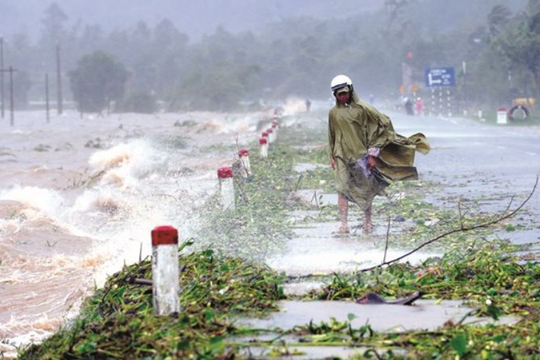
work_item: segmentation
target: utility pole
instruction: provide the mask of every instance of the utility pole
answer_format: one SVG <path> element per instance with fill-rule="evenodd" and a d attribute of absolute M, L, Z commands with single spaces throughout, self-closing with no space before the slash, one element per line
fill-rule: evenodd
<path fill-rule="evenodd" d="M 467 105 L 468 107 L 467 100 L 467 68 L 466 64 L 467 65 L 465 61 L 462 61 L 463 82 L 463 115 L 466 116 L 467 116 Z"/>
<path fill-rule="evenodd" d="M 49 78 L 48 73 L 46 73 L 45 78 L 45 92 L 46 110 L 46 118 L 48 124 L 50 121 L 49 101 Z"/>
<path fill-rule="evenodd" d="M 14 127 L 14 96 L 13 77 L 13 73 L 18 71 L 11 66 L 10 66 L 8 70 L 4 69 L 0 69 L 0 73 L 2 74 L 5 72 L 9 72 L 10 86 L 10 96 L 11 94 L 10 101 L 10 125 Z"/>
<path fill-rule="evenodd" d="M 60 50 L 60 45 L 61 44 L 57 43 L 56 50 L 56 54 L 57 76 L 57 105 L 58 115 L 61 115 L 63 112 L 63 108 L 62 87 L 61 67 Z"/>
<path fill-rule="evenodd" d="M 4 72 L 2 71 L 4 68 L 4 41 L 3 37 L 0 37 L 0 88 L 1 110 L 1 114 L 2 120 L 4 117 L 4 107 L 5 109 L 4 101 L 5 97 L 4 92 Z"/>
<path fill-rule="evenodd" d="M 10 66 L 8 70 L 2 69 L 0 69 L 0 73 L 9 72 L 10 86 L 10 125 L 14 127 L 14 94 L 13 77 L 13 73 L 17 71 L 17 70 Z"/>

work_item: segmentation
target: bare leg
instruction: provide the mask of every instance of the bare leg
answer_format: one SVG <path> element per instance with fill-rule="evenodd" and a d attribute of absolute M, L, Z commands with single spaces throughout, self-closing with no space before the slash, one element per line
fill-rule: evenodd
<path fill-rule="evenodd" d="M 364 233 L 371 233 L 372 231 L 372 205 L 370 204 L 368 208 L 364 211 Z"/>
<path fill-rule="evenodd" d="M 349 232 L 348 225 L 348 202 L 347 198 L 343 195 L 338 193 L 338 204 L 340 219 L 341 225 L 339 231 L 341 233 L 347 233 Z"/>

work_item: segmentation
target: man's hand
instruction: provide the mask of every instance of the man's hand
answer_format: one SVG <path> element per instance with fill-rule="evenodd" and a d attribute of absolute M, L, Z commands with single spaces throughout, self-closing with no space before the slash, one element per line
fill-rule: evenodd
<path fill-rule="evenodd" d="M 376 157 L 372 156 L 368 156 L 367 159 L 367 167 L 369 171 L 377 165 L 377 162 Z"/>
<path fill-rule="evenodd" d="M 380 148 L 374 147 L 368 149 L 368 155 L 367 162 L 366 166 L 369 171 L 377 165 L 377 160 L 375 159 L 379 156 L 380 152 Z"/>
<path fill-rule="evenodd" d="M 336 167 L 336 163 L 334 158 L 331 158 L 330 161 L 331 167 L 334 171 Z"/>

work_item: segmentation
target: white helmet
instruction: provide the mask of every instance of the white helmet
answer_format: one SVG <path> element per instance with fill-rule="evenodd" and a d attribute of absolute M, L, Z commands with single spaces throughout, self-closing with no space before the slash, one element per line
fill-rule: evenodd
<path fill-rule="evenodd" d="M 346 86 L 348 86 L 351 91 L 352 91 L 352 85 L 353 85 L 352 81 L 348 76 L 344 75 L 338 75 L 333 78 L 330 85 L 331 87 L 332 92 L 333 92 Z"/>

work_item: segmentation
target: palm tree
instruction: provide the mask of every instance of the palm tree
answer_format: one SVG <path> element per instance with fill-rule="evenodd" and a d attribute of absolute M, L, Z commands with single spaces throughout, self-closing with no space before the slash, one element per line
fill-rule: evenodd
<path fill-rule="evenodd" d="M 511 15 L 511 11 L 505 6 L 501 5 L 495 5 L 492 9 L 488 15 L 488 20 L 489 32 L 491 36 L 497 36 L 501 31 L 503 27 L 507 24 L 509 20 Z"/>
<path fill-rule="evenodd" d="M 540 0 L 529 0 L 526 11 L 528 14 L 533 15 L 540 13 Z"/>

